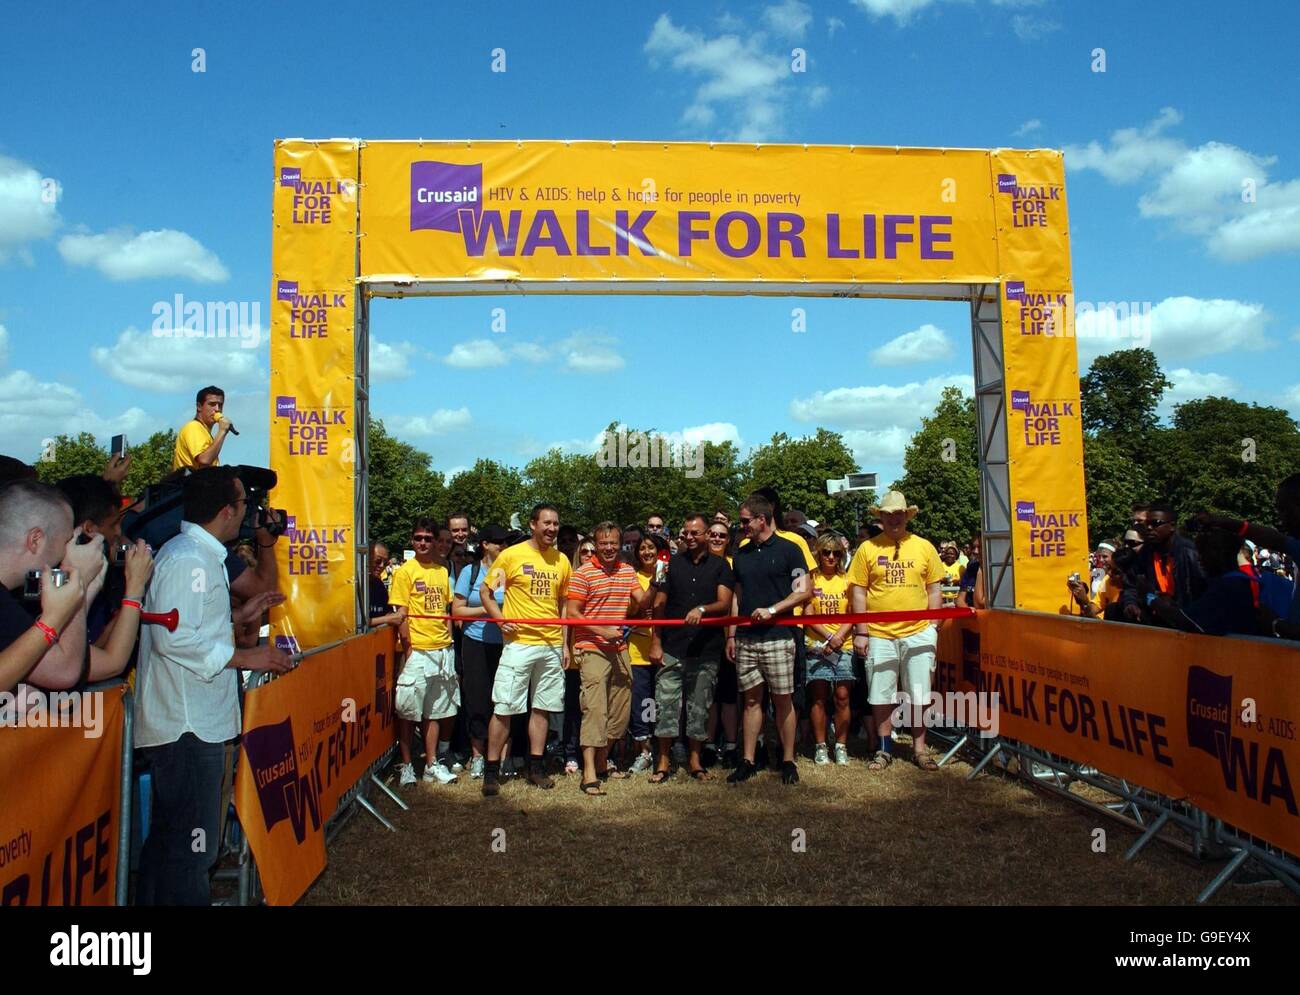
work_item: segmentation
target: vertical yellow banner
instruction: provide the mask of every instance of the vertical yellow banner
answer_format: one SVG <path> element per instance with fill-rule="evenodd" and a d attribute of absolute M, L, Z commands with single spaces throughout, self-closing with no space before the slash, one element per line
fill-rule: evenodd
<path fill-rule="evenodd" d="M 288 513 L 288 532 L 275 547 L 286 604 L 272 617 L 276 644 L 292 649 L 306 648 L 341 638 L 356 629 L 355 482 L 355 340 L 359 147 L 356 141 L 283 141 L 276 144 L 271 312 L 270 462 L 279 479 L 272 501 Z"/>
<path fill-rule="evenodd" d="M 992 152 L 991 161 L 1002 285 L 1003 352 L 1016 601 L 1017 608 L 1053 612 L 1068 601 L 1067 576 L 1076 571 L 1087 577 L 1089 548 L 1083 474 L 1081 414 L 1063 163 L 1060 152 L 1042 150 L 1029 152 Z"/>

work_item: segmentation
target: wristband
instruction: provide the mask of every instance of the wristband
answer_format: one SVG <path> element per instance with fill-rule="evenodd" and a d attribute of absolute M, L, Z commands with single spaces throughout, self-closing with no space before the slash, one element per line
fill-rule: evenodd
<path fill-rule="evenodd" d="M 139 611 L 142 611 L 142 605 L 140 601 L 128 598 L 124 598 L 121 603 L 122 607 L 133 607 Z"/>
<path fill-rule="evenodd" d="M 59 639 L 59 634 L 55 629 L 38 619 L 34 621 L 33 626 L 39 630 L 49 646 L 55 645 Z"/>
<path fill-rule="evenodd" d="M 1239 528 L 1238 533 L 1238 538 L 1244 538 L 1249 528 L 1250 524 L 1248 520 L 1243 520 Z"/>

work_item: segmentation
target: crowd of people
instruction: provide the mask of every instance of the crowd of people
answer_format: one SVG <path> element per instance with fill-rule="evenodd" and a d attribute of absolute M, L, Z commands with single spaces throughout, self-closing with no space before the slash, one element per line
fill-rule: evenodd
<path fill-rule="evenodd" d="M 629 526 L 607 520 L 580 530 L 545 502 L 533 508 L 525 531 L 472 521 L 464 514 L 415 520 L 407 560 L 378 543 L 371 546 L 367 589 L 371 624 L 395 627 L 399 656 L 394 708 L 399 720 L 399 784 L 456 783 L 465 772 L 491 798 L 512 778 L 548 790 L 561 770 L 588 796 L 604 795 L 610 782 L 637 775 L 661 785 L 683 770 L 691 780 L 744 784 L 766 767 L 788 785 L 798 783 L 800 752 L 817 764 L 850 764 L 850 736 L 866 740 L 866 769 L 881 773 L 904 754 L 922 771 L 936 771 L 918 712 L 899 711 L 900 699 L 922 708 L 930 699 L 938 626 L 932 615 L 944 606 L 986 604 L 980 536 L 931 543 L 909 528 L 919 509 L 897 491 L 888 491 L 853 537 L 783 507 L 776 491 L 764 487 L 731 509 L 687 514 L 674 532 L 661 514 Z M 135 687 L 135 746 L 151 777 L 151 822 L 141 859 L 137 900 L 143 904 L 205 904 L 225 812 L 240 718 L 240 673 L 288 671 L 294 660 L 259 637 L 267 610 L 282 601 L 276 568 L 277 513 L 263 509 L 251 518 L 244 469 L 220 466 L 220 444 L 231 430 L 220 389 L 209 386 L 196 396 L 196 418 L 178 437 L 174 469 L 181 499 L 179 529 L 157 550 L 123 536 L 123 518 L 136 502 L 120 493 L 129 461 L 115 457 L 103 471 L 43 484 L 27 464 L 0 456 L 0 717 L 49 691 L 82 690 L 125 673 Z M 1127 533 L 1098 547 L 1091 576 L 1068 578 L 1069 614 L 1215 634 L 1300 639 L 1295 573 L 1300 557 L 1300 473 L 1284 479 L 1276 494 L 1278 528 L 1202 512 L 1179 528 L 1168 502 L 1136 506 Z M 141 624 L 142 613 L 177 609 L 176 628 Z M 906 754 L 894 742 L 900 718 L 913 739 Z M 914 613 L 887 621 L 852 617 L 876 611 Z M 211 844 L 195 848 L 196 827 Z"/>

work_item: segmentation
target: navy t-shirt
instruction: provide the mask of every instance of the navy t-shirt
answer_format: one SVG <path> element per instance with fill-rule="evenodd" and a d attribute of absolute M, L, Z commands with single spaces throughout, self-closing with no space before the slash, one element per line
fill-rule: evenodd
<path fill-rule="evenodd" d="M 751 541 L 737 550 L 733 557 L 732 569 L 740 589 L 738 615 L 749 616 L 758 608 L 767 608 L 788 597 L 793 591 L 798 578 L 807 576 L 808 572 L 803 552 L 792 542 L 774 534 L 764 543 Z M 793 639 L 792 627 L 775 625 L 749 625 L 737 627 L 737 638 L 760 640 Z"/>
<path fill-rule="evenodd" d="M 732 571 L 725 558 L 706 552 L 697 563 L 686 553 L 673 556 L 669 562 L 665 584 L 666 600 L 664 618 L 682 619 L 695 607 L 716 602 L 718 585 L 731 589 L 735 586 Z M 724 631 L 721 625 L 663 627 L 661 638 L 664 651 L 677 658 L 721 656 L 724 644 Z"/>

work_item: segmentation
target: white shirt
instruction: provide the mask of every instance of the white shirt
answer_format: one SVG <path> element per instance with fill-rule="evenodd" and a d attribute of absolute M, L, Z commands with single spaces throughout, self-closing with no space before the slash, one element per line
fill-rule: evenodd
<path fill-rule="evenodd" d="M 145 611 L 162 612 L 178 609 L 180 619 L 174 633 L 159 625 L 142 625 L 139 640 L 139 661 L 135 705 L 135 746 L 144 747 L 173 743 L 188 731 L 207 743 L 226 742 L 240 734 L 238 671 L 227 666 L 235 652 L 228 576 L 225 569 L 226 547 L 199 525 L 183 521 L 180 534 L 166 542 L 158 554 L 145 601 Z"/>

